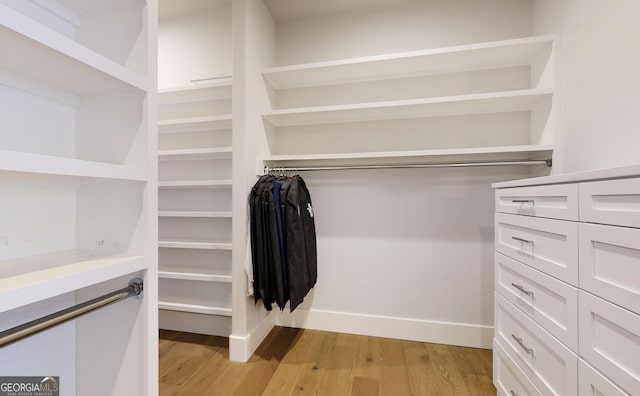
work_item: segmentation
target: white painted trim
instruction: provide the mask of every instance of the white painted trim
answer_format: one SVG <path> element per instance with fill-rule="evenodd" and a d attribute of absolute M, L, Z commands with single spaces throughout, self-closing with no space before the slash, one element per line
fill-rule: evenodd
<path fill-rule="evenodd" d="M 276 325 L 283 326 L 319 330 L 407 340 L 434 343 L 480 348 L 492 349 L 493 327 L 471 324 L 443 322 L 383 316 L 316 310 L 307 310 L 297 309 L 292 315 L 287 311 L 277 313 Z"/>
<path fill-rule="evenodd" d="M 274 312 L 271 313 L 264 318 L 249 334 L 242 336 L 231 334 L 229 338 L 229 360 L 236 362 L 247 362 L 251 356 L 273 328 L 276 321 Z"/>

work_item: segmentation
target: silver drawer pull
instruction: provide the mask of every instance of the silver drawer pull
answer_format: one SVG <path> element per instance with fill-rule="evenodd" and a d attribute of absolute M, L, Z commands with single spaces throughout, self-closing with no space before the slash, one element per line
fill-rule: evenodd
<path fill-rule="evenodd" d="M 523 343 L 523 339 L 515 336 L 515 335 L 512 334 L 512 337 L 520 346 L 527 354 L 531 354 L 533 351 L 534 350 L 529 348 Z"/>
<path fill-rule="evenodd" d="M 531 203 L 532 205 L 534 204 L 534 200 L 528 199 L 515 199 L 510 202 L 515 203 Z"/>
<path fill-rule="evenodd" d="M 511 390 L 510 389 L 510 394 L 513 396 L 518 396 L 518 395 L 515 391 Z"/>
<path fill-rule="evenodd" d="M 514 241 L 515 240 L 525 243 L 533 245 L 534 243 L 534 241 L 530 240 L 528 240 L 521 238 L 513 236 L 511 237 Z"/>
<path fill-rule="evenodd" d="M 526 290 L 523 286 L 518 284 L 512 283 L 511 284 L 512 286 L 525 294 L 529 296 L 533 296 L 534 293 L 531 291 Z"/>

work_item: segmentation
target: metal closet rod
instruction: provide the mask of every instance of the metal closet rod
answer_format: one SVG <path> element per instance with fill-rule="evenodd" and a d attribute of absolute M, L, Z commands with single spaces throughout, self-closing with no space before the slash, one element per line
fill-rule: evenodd
<path fill-rule="evenodd" d="M 0 333 L 0 347 L 2 347 L 22 339 L 81 316 L 114 303 L 121 301 L 130 297 L 142 298 L 143 288 L 143 280 L 136 278 L 130 281 L 129 286 L 57 312 L 48 315 L 1 332 Z"/>
<path fill-rule="evenodd" d="M 541 165 L 552 166 L 552 159 L 534 160 L 510 161 L 482 162 L 436 163 L 408 164 L 382 165 L 361 165 L 339 166 L 308 166 L 274 167 L 264 166 L 264 174 L 277 172 L 304 171 L 348 170 L 355 169 L 393 169 L 416 168 L 437 168 L 460 167 L 500 166 L 511 165 Z"/>

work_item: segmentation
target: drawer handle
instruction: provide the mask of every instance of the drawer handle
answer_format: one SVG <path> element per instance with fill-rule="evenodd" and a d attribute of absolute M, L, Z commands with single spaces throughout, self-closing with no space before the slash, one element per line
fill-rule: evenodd
<path fill-rule="evenodd" d="M 510 389 L 510 394 L 513 396 L 518 396 L 518 395 L 515 391 L 511 390 Z"/>
<path fill-rule="evenodd" d="M 513 236 L 512 235 L 512 239 L 515 240 L 525 243 L 533 245 L 534 243 L 534 241 L 530 240 L 528 240 L 521 238 Z"/>
<path fill-rule="evenodd" d="M 525 294 L 529 296 L 533 296 L 534 293 L 531 291 L 526 290 L 523 286 L 518 284 L 512 283 L 511 284 L 512 286 Z"/>
<path fill-rule="evenodd" d="M 533 351 L 533 349 L 526 347 L 527 346 L 523 343 L 523 339 L 518 337 L 513 334 L 512 333 L 512 337 L 520 346 L 527 354 L 531 354 Z"/>
<path fill-rule="evenodd" d="M 528 199 L 516 199 L 512 200 L 512 203 L 531 203 L 532 205 L 534 204 L 534 200 Z"/>

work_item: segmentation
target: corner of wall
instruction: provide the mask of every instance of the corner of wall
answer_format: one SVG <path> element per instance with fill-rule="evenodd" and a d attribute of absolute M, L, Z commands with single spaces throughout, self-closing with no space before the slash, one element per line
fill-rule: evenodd
<path fill-rule="evenodd" d="M 229 337 L 229 349 L 230 353 L 229 357 L 231 361 L 238 362 L 247 362 L 275 325 L 275 314 L 271 312 L 251 331 L 247 335 L 241 336 L 233 334 Z"/>

